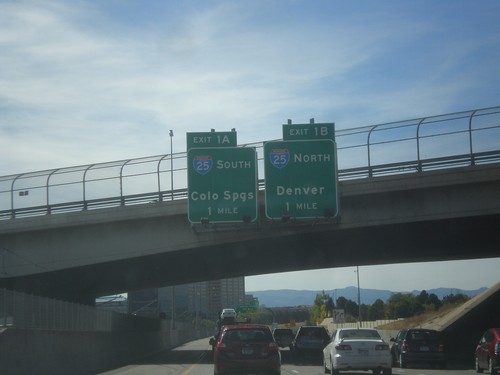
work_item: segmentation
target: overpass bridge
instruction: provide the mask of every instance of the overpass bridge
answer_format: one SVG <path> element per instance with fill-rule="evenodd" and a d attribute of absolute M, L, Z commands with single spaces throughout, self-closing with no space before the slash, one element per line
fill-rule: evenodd
<path fill-rule="evenodd" d="M 182 153 L 0 177 L 0 286 L 64 299 L 91 302 L 96 296 L 145 288 L 248 275 L 321 268 L 443 260 L 497 257 L 500 243 L 500 126 L 500 106 L 470 111 L 337 131 L 339 174 L 340 218 L 264 220 L 265 181 L 261 178 L 259 205 L 261 213 L 258 223 L 189 225 L 187 218 L 186 154 Z M 256 147 L 260 156 L 263 146 L 262 142 L 245 146 Z"/>

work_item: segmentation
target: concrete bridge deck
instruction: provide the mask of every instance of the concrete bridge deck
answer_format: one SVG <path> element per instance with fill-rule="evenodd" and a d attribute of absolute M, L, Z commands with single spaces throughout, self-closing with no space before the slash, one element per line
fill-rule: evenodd
<path fill-rule="evenodd" d="M 500 164 L 486 165 L 344 181 L 339 183 L 341 215 L 336 222 L 323 219 L 301 222 L 292 220 L 285 222 L 261 219 L 257 225 L 213 225 L 192 227 L 187 221 L 187 202 L 182 200 L 25 218 L 1 222 L 0 243 L 2 247 L 2 274 L 0 286 L 44 293 L 66 299 L 81 296 L 93 297 L 127 290 L 247 275 L 344 266 L 496 257 L 500 243 Z M 263 196 L 259 207 L 263 212 Z"/>

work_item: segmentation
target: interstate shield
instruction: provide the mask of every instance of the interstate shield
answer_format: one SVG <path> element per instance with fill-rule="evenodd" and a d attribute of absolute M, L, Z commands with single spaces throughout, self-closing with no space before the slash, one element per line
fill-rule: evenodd
<path fill-rule="evenodd" d="M 212 157 L 209 155 L 198 155 L 193 158 L 193 167 L 196 172 L 202 175 L 207 175 L 205 174 L 209 173 L 212 168 L 213 162 Z"/>
<path fill-rule="evenodd" d="M 290 159 L 290 154 L 288 149 L 272 149 L 269 155 L 271 164 L 275 167 L 280 169 L 285 167 L 288 163 Z"/>

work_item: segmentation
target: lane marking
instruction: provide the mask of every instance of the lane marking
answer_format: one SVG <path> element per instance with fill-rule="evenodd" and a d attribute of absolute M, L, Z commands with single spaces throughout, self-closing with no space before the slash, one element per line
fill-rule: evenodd
<path fill-rule="evenodd" d="M 206 351 L 200 356 L 196 362 L 189 367 L 183 372 L 182 371 L 182 375 L 187 375 L 201 362 L 208 353 L 208 351 Z"/>

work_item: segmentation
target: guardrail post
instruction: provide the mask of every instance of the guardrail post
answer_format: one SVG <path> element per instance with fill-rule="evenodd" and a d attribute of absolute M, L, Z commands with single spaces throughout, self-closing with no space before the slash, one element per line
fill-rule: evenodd
<path fill-rule="evenodd" d="M 422 172 L 422 162 L 420 156 L 420 139 L 419 135 L 420 127 L 423 122 L 426 118 L 425 117 L 421 119 L 417 126 L 416 138 L 417 146 L 417 170 L 418 172 Z"/>
<path fill-rule="evenodd" d="M 367 138 L 367 155 L 368 169 L 368 173 L 369 177 L 373 177 L 373 175 L 371 163 L 370 141 L 370 140 L 373 130 L 378 126 L 376 125 L 372 127 L 368 133 Z"/>
<path fill-rule="evenodd" d="M 471 166 L 474 166 L 475 164 L 475 160 L 473 151 L 472 132 L 472 119 L 475 114 L 477 111 L 478 110 L 474 110 L 469 118 L 469 141 Z"/>

